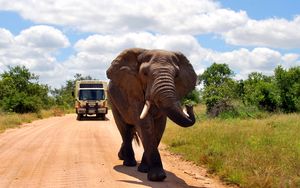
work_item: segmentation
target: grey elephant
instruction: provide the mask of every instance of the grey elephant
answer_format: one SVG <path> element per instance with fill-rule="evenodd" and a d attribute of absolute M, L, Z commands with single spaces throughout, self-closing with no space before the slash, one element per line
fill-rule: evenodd
<path fill-rule="evenodd" d="M 186 112 L 183 112 L 180 101 L 184 96 L 195 88 L 197 76 L 192 66 L 184 55 L 179 52 L 173 52 L 161 50 L 151 50 L 135 48 L 125 50 L 116 57 L 107 71 L 107 76 L 110 80 L 108 90 L 108 94 L 114 118 L 123 142 L 119 151 L 118 155 L 125 166 L 136 166 L 137 164 L 132 146 L 132 140 L 137 135 L 140 137 L 144 150 L 141 162 L 138 167 L 138 171 L 147 173 L 148 180 L 155 181 L 162 181 L 166 178 L 158 148 L 162 136 L 165 128 L 167 117 L 182 127 L 188 127 L 196 123 L 192 106 L 186 106 Z"/>

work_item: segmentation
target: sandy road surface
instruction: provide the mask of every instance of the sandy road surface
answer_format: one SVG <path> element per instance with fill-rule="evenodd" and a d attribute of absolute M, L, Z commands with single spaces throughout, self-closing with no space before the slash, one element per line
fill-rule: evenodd
<path fill-rule="evenodd" d="M 198 168 L 192 166 L 183 162 L 176 157 L 171 155 L 166 151 L 162 149 L 161 154 L 165 169 L 168 177 L 164 182 L 157 183 L 148 181 L 145 174 L 136 171 L 136 167 L 125 167 L 121 165 L 122 161 L 118 160 L 117 154 L 121 141 L 118 131 L 115 125 L 111 114 L 108 114 L 108 120 L 104 121 L 76 121 L 75 114 L 62 117 L 56 117 L 37 121 L 25 125 L 18 129 L 12 129 L 0 134 L 0 187 L 28 187 L 32 188 L 37 187 L 105 187 L 109 188 L 118 187 L 124 188 L 129 187 L 168 187 L 172 188 L 177 187 L 222 187 L 219 183 L 214 180 L 205 177 L 205 172 Z M 135 145 L 136 157 L 138 161 L 140 161 L 143 149 Z"/>

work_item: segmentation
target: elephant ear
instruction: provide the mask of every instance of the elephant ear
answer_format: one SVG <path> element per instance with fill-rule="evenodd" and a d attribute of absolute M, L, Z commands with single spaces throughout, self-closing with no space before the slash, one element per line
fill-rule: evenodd
<path fill-rule="evenodd" d="M 179 60 L 178 64 L 179 68 L 179 74 L 175 80 L 175 83 L 178 97 L 181 99 L 185 96 L 196 87 L 197 76 L 191 64 L 187 58 L 181 53 L 179 52 L 177 52 L 175 53 Z"/>
<path fill-rule="evenodd" d="M 107 71 L 106 73 L 108 78 L 113 82 L 115 86 L 117 86 L 120 92 L 122 92 L 118 94 L 123 94 L 123 97 L 127 99 L 128 100 L 130 96 L 131 97 L 141 97 L 142 89 L 142 88 L 141 84 L 138 78 L 138 73 L 140 64 L 138 61 L 138 56 L 145 51 L 147 50 L 144 49 L 136 48 L 133 48 L 125 50 L 121 53 L 112 61 L 111 65 Z"/>

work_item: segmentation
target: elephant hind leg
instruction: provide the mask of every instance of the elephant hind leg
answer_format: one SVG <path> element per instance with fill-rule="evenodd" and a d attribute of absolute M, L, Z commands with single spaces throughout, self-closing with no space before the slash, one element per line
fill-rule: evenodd
<path fill-rule="evenodd" d="M 120 149 L 118 153 L 118 156 L 120 160 L 123 160 L 123 165 L 128 166 L 136 166 L 137 163 L 135 157 L 134 151 L 132 145 L 133 135 L 129 132 L 133 132 L 132 131 L 130 127 L 132 126 L 128 126 L 128 127 L 125 134 L 123 135 L 122 136 L 123 142 Z"/>
<path fill-rule="evenodd" d="M 128 166 L 136 166 L 137 163 L 135 157 L 134 152 L 132 147 L 132 143 L 135 133 L 135 131 L 134 126 L 128 124 L 124 121 L 119 113 L 113 105 L 112 106 L 112 110 L 116 124 L 121 135 L 123 142 L 120 149 L 118 153 L 118 156 L 120 160 L 123 160 L 123 165 Z"/>
<path fill-rule="evenodd" d="M 136 166 L 137 164 L 134 154 L 134 152 L 132 148 L 132 146 L 127 146 L 123 143 L 118 153 L 118 156 L 120 160 L 123 160 L 123 165 L 128 166 Z"/>

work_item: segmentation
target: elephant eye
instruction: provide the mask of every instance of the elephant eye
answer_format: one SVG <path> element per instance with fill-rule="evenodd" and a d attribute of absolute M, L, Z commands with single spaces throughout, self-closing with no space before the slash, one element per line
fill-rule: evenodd
<path fill-rule="evenodd" d="M 179 77 L 179 71 L 176 71 L 175 74 L 175 78 Z"/>
<path fill-rule="evenodd" d="M 148 76 L 148 71 L 145 70 L 145 68 L 142 72 L 144 76 Z"/>

